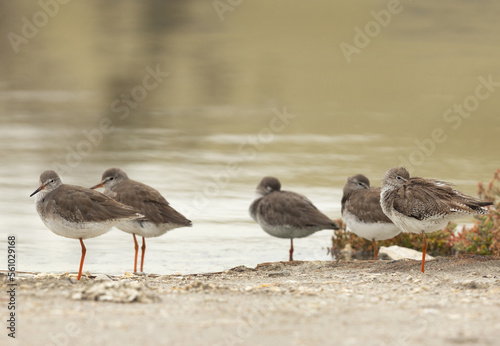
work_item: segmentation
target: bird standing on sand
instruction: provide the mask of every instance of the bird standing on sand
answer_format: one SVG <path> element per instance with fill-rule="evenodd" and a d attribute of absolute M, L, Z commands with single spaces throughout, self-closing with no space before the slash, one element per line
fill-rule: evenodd
<path fill-rule="evenodd" d="M 426 233 L 430 233 L 444 228 L 450 221 L 467 215 L 488 214 L 490 210 L 483 208 L 492 204 L 464 194 L 452 188 L 451 184 L 437 180 L 414 177 L 410 178 L 409 172 L 403 167 L 396 167 L 388 170 L 383 179 L 380 201 L 384 212 L 402 232 L 415 233 L 421 233 L 423 237 L 423 250 L 421 272 L 424 272 L 427 247 Z"/>
<path fill-rule="evenodd" d="M 274 177 L 264 177 L 257 187 L 257 192 L 260 196 L 251 205 L 249 211 L 252 218 L 261 226 L 264 231 L 273 236 L 280 238 L 290 239 L 291 245 L 289 252 L 289 260 L 293 262 L 293 239 L 305 237 L 324 229 L 338 229 L 338 227 L 332 220 L 322 213 L 313 205 L 311 201 L 304 196 L 297 193 L 286 191 L 281 191 L 281 185 L 279 180 Z"/>
<path fill-rule="evenodd" d="M 119 202 L 137 209 L 144 217 L 134 220 L 125 221 L 116 225 L 117 228 L 133 235 L 135 249 L 134 268 L 134 272 L 137 272 L 138 243 L 135 235 L 142 236 L 142 248 L 141 265 L 140 269 L 143 273 L 144 258 L 146 249 L 145 238 L 156 237 L 160 236 L 173 229 L 181 227 L 189 227 L 193 224 L 181 214 L 171 207 L 168 202 L 158 191 L 151 187 L 140 182 L 129 179 L 126 173 L 122 170 L 118 168 L 110 168 L 103 173 L 101 182 L 90 189 L 104 187 L 104 194 L 118 201 Z"/>
<path fill-rule="evenodd" d="M 80 265 L 77 280 L 81 278 L 86 251 L 83 240 L 101 235 L 107 232 L 116 224 L 122 221 L 136 219 L 143 216 L 137 210 L 122 204 L 96 191 L 78 186 L 63 184 L 57 173 L 51 170 L 47 170 L 40 175 L 40 187 L 29 196 L 31 197 L 37 193 L 35 201 L 38 214 L 44 223 L 53 233 L 68 238 L 79 239 L 82 250 Z"/>
<path fill-rule="evenodd" d="M 374 252 L 374 259 L 378 260 L 378 249 L 376 241 L 393 238 L 401 232 L 387 216 L 383 213 L 380 203 L 380 194 L 381 188 L 377 187 L 370 187 L 370 183 L 368 178 L 362 174 L 358 174 L 348 178 L 343 190 L 342 205 L 342 216 L 348 230 L 361 237 L 372 241 Z"/>

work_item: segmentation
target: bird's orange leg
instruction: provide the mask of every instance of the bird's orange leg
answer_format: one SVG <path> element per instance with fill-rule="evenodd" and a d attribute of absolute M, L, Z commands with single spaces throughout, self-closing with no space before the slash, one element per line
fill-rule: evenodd
<path fill-rule="evenodd" d="M 375 240 L 376 239 L 372 239 L 372 244 L 374 251 L 374 259 L 377 260 L 378 260 L 378 249 L 377 244 Z"/>
<path fill-rule="evenodd" d="M 142 238 L 143 242 L 142 245 L 141 250 L 142 248 L 141 264 L 141 272 L 143 272 L 143 266 L 145 254 L 146 246 L 145 242 L 145 238 L 143 236 Z"/>
<path fill-rule="evenodd" d="M 293 245 L 293 238 L 291 238 L 291 247 L 289 251 L 289 261 L 293 261 L 293 254 L 294 250 Z"/>
<path fill-rule="evenodd" d="M 135 250 L 134 267 L 134 273 L 137 272 L 137 265 L 138 249 L 139 249 L 138 242 L 137 242 L 135 234 L 133 234 L 133 237 L 135 246 Z"/>
<path fill-rule="evenodd" d="M 424 231 L 422 231 L 423 239 L 423 250 L 422 261 L 421 272 L 424 273 L 425 265 L 425 260 L 427 248 L 427 243 L 426 236 Z"/>
<path fill-rule="evenodd" d="M 86 249 L 83 242 L 82 238 L 79 238 L 79 239 L 81 246 L 82 250 L 82 254 L 80 263 L 79 272 L 77 278 L 77 280 L 80 280 L 82 273 L 83 265 L 86 253 Z"/>

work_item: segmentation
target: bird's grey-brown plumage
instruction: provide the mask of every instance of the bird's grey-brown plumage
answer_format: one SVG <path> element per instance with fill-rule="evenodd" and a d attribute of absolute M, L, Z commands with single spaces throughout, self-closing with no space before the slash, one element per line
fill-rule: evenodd
<path fill-rule="evenodd" d="M 143 183 L 128 179 L 126 185 L 122 182 L 117 184 L 109 195 L 121 203 L 128 205 L 140 211 L 145 217 L 137 220 L 149 220 L 149 221 L 157 224 L 170 223 L 182 226 L 191 226 L 191 221 L 187 219 L 181 214 L 171 207 L 168 201 L 155 189 Z"/>
<path fill-rule="evenodd" d="M 191 226 L 191 221 L 187 219 L 181 214 L 171 207 L 168 201 L 155 189 L 147 185 L 129 178 L 124 171 L 118 168 L 112 168 L 105 171 L 102 177 L 102 181 L 112 178 L 115 180 L 108 189 L 105 183 L 105 194 L 122 203 L 130 206 L 140 211 L 145 217 L 137 221 L 147 220 L 156 224 L 163 224 L 167 223 L 182 226 Z"/>
<path fill-rule="evenodd" d="M 260 184 L 257 191 L 265 194 L 253 202 L 250 207 L 250 213 L 253 219 L 258 222 L 262 221 L 271 226 L 289 226 L 293 228 L 301 228 L 313 230 L 330 229 L 338 229 L 338 226 L 329 218 L 317 209 L 309 199 L 302 195 L 294 192 L 280 190 L 281 185 L 277 179 L 272 177 L 265 177 Z"/>
<path fill-rule="evenodd" d="M 370 182 L 368 178 L 362 174 L 358 174 L 348 178 L 343 190 L 342 207 L 342 216 L 346 224 L 347 229 L 359 236 L 372 241 L 374 253 L 374 258 L 378 260 L 378 247 L 376 241 L 393 238 L 401 232 L 384 213 L 380 204 L 380 195 L 381 189 L 376 187 L 370 187 Z"/>
<path fill-rule="evenodd" d="M 101 222 L 111 220 L 129 219 L 128 218 L 136 219 L 138 211 L 98 192 L 82 187 L 74 185 L 64 184 L 44 197 L 37 207 L 41 215 L 52 215 L 56 214 L 70 222 L 80 223 L 87 222 Z"/>
<path fill-rule="evenodd" d="M 145 242 L 145 237 L 157 237 L 175 228 L 192 226 L 192 222 L 171 207 L 167 200 L 155 189 L 145 184 L 128 178 L 127 174 L 122 170 L 118 168 L 110 168 L 103 173 L 101 183 L 96 185 L 92 189 L 104 186 L 104 194 L 122 203 L 130 206 L 140 211 L 145 216 L 133 221 L 120 223 L 116 227 L 123 231 L 133 235 L 135 250 L 134 271 L 137 271 L 137 266 L 138 244 L 136 238 L 136 234 L 143 237 L 141 265 L 141 271 L 143 270 L 144 256 L 146 247 Z"/>
<path fill-rule="evenodd" d="M 90 189 L 75 185 L 63 184 L 56 172 L 50 170 L 42 173 L 40 177 L 42 184 L 48 182 L 46 189 L 47 191 L 42 192 L 36 202 L 37 209 L 42 219 L 55 217 L 64 219 L 72 223 L 81 224 L 95 222 L 107 222 L 111 220 L 121 220 L 136 219 L 138 216 L 138 211 L 131 207 L 118 202 L 111 198 Z M 53 186 L 49 191 L 49 185 Z"/>
<path fill-rule="evenodd" d="M 81 278 L 86 251 L 83 240 L 101 235 L 107 232 L 117 223 L 143 217 L 138 211 L 96 191 L 79 186 L 63 184 L 56 172 L 49 170 L 42 173 L 40 177 L 40 187 L 29 196 L 36 195 L 35 201 L 37 210 L 44 224 L 54 233 L 58 235 L 79 240 L 82 248 L 82 252 L 77 280 Z"/>
<path fill-rule="evenodd" d="M 367 177 L 361 174 L 358 174 L 348 179 L 343 191 L 343 197 L 341 201 L 342 208 L 341 210 L 342 214 L 349 212 L 364 222 L 371 223 L 383 222 L 384 223 L 392 223 L 392 221 L 384 214 L 380 205 L 380 197 L 381 187 L 370 187 L 370 183 Z M 360 188 L 352 188 L 351 183 L 356 184 L 360 184 Z"/>
<path fill-rule="evenodd" d="M 249 211 L 251 216 L 261 227 L 266 232 L 271 235 L 276 237 L 290 239 L 291 243 L 289 260 L 293 262 L 293 239 L 305 237 L 323 229 L 338 229 L 338 226 L 329 218 L 318 210 L 309 199 L 304 196 L 294 192 L 286 191 L 281 191 L 281 184 L 277 178 L 273 177 L 264 177 L 257 187 L 257 192 L 260 196 L 250 206 Z"/>
<path fill-rule="evenodd" d="M 381 203 L 384 213 L 404 232 L 421 233 L 423 238 L 423 250 L 421 271 L 424 272 L 427 243 L 425 233 L 433 232 L 444 228 L 449 221 L 468 215 L 481 214 L 486 214 L 490 211 L 484 207 L 493 204 L 467 195 L 454 189 L 451 184 L 439 180 L 411 177 L 408 171 L 403 167 L 396 167 L 388 170 L 384 176 L 381 195 Z"/>
<path fill-rule="evenodd" d="M 392 209 L 397 212 L 417 220 L 440 219 L 446 219 L 450 220 L 461 217 L 468 214 L 487 214 L 488 210 L 483 208 L 493 203 L 480 200 L 462 193 L 454 189 L 450 183 L 432 179 L 426 179 L 418 177 L 414 177 L 410 178 L 409 172 L 401 166 L 389 171 L 384 179 L 387 191 L 384 195 L 383 200 L 388 209 Z"/>

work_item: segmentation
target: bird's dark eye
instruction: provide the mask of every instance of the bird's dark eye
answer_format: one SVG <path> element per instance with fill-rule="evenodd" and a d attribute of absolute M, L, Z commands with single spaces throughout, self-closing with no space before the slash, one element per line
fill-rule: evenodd
<path fill-rule="evenodd" d="M 115 177 L 110 177 L 109 181 L 110 180 L 113 180 L 114 178 Z"/>
<path fill-rule="evenodd" d="M 402 177 L 400 176 L 395 177 L 399 180 L 402 180 Z"/>
<path fill-rule="evenodd" d="M 51 178 L 50 183 L 53 183 L 55 181 L 52 179 Z"/>

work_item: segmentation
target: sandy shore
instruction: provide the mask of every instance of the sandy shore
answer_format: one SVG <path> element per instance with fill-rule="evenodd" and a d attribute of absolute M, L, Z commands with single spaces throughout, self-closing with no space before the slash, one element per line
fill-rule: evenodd
<path fill-rule="evenodd" d="M 383 261 L 295 262 L 264 263 L 254 268 L 239 267 L 220 273 L 185 275 L 130 275 L 111 277 L 102 274 L 76 282 L 74 275 L 62 274 L 21 275 L 16 286 L 16 341 L 23 345 L 307 345 L 456 345 L 496 345 L 500 339 L 500 258 L 475 257 L 439 258 L 427 263 L 425 275 L 419 272 L 420 262 L 411 260 Z M 2 292 L 7 291 L 7 277 L 1 273 Z M 12 342 L 4 329 L 2 340 Z M 8 317 L 7 307 L 2 316 Z"/>

